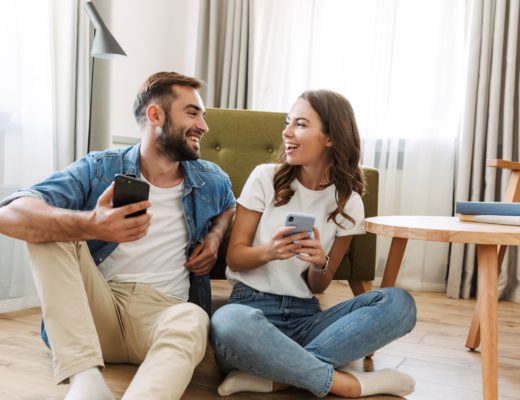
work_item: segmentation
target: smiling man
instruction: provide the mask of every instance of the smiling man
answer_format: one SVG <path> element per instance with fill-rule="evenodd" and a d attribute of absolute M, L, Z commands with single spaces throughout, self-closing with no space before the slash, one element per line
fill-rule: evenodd
<path fill-rule="evenodd" d="M 160 72 L 149 77 L 139 91 L 134 106 L 134 115 L 142 133 L 142 144 L 127 148 L 92 153 L 30 188 L 15 193 L 0 203 L 0 233 L 27 241 L 34 275 L 41 301 L 45 326 L 41 335 L 52 350 L 55 379 L 59 383 L 70 379 L 71 385 L 66 399 L 114 399 L 100 372 L 105 362 L 141 364 L 125 395 L 124 399 L 177 399 L 181 397 L 205 351 L 211 295 L 208 274 L 216 260 L 218 248 L 236 207 L 228 176 L 216 165 L 200 159 L 200 142 L 208 130 L 204 117 L 205 109 L 197 90 L 203 85 L 199 80 L 173 72 Z M 112 206 L 113 182 L 116 173 L 139 177 L 150 184 L 150 200 L 116 208 Z M 131 218 L 125 216 L 146 209 L 146 214 Z"/>

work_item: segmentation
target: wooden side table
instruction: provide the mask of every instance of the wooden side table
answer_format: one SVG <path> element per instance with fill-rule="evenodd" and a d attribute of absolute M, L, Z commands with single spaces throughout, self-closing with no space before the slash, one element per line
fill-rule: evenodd
<path fill-rule="evenodd" d="M 458 243 L 472 243 L 477 245 L 478 275 L 478 284 L 480 308 L 481 340 L 481 357 L 483 390 L 484 400 L 498 400 L 498 366 L 497 339 L 498 323 L 497 319 L 498 277 L 498 249 L 500 245 L 520 245 L 520 226 L 514 226 L 465 222 L 460 221 L 455 217 L 431 216 L 382 216 L 366 218 L 366 230 L 371 233 L 392 237 L 391 244 L 381 286 L 386 287 L 394 286 L 396 281 L 408 239 Z"/>

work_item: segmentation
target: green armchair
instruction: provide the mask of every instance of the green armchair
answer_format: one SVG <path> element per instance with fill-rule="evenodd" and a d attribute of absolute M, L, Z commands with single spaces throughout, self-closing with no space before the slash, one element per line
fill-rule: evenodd
<path fill-rule="evenodd" d="M 210 130 L 202 142 L 201 150 L 202 158 L 217 163 L 230 177 L 234 194 L 238 197 L 247 178 L 256 165 L 264 163 L 276 162 L 280 147 L 282 143 L 282 135 L 286 114 L 282 113 L 207 108 L 206 119 Z M 343 260 L 335 275 L 335 279 L 349 280 L 356 295 L 355 282 L 366 282 L 374 279 L 375 267 L 376 239 L 374 235 L 369 233 L 365 235 L 355 236 L 352 242 L 348 253 Z M 367 183 L 367 192 L 363 198 L 366 216 L 377 216 L 378 192 L 378 172 L 375 168 L 363 167 L 364 172 Z M 225 257 L 229 235 L 229 230 L 219 251 L 218 260 L 210 276 L 215 279 L 225 279 L 224 271 L 226 266 Z"/>

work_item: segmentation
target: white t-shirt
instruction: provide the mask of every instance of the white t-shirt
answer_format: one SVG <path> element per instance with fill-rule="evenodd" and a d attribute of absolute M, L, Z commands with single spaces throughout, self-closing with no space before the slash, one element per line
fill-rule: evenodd
<path fill-rule="evenodd" d="M 248 179 L 237 202 L 245 208 L 262 213 L 253 241 L 252 246 L 260 245 L 270 241 L 276 230 L 282 226 L 287 212 L 302 212 L 309 213 L 315 216 L 315 226 L 320 232 L 322 246 L 328 255 L 336 236 L 345 236 L 365 233 L 364 224 L 364 209 L 361 196 L 353 191 L 343 210 L 354 219 L 355 224 L 340 215 L 336 219 L 345 228 L 341 228 L 332 221 L 327 221 L 328 215 L 337 208 L 335 191 L 336 187 L 332 185 L 322 190 L 311 190 L 303 186 L 298 180 L 294 180 L 292 184 L 295 193 L 288 203 L 278 207 L 274 207 L 274 193 L 273 180 L 276 164 L 264 164 L 256 167 Z M 251 270 L 236 272 L 227 267 L 226 276 L 231 283 L 241 282 L 259 291 L 302 298 L 309 298 L 313 296 L 302 275 L 309 267 L 308 263 L 295 257 L 289 259 L 272 261 L 260 267 Z"/>
<path fill-rule="evenodd" d="M 183 183 L 171 188 L 160 188 L 150 184 L 150 196 L 152 219 L 147 235 L 134 242 L 121 243 L 99 266 L 101 272 L 107 281 L 122 282 L 135 282 L 147 284 L 168 295 L 187 302 L 189 295 L 189 273 L 184 266 L 186 259 L 185 253 L 188 242 L 188 231 L 182 205 Z"/>

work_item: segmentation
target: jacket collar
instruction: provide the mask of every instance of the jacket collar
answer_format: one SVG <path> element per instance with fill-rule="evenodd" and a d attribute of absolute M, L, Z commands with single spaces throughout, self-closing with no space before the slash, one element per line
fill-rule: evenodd
<path fill-rule="evenodd" d="M 125 175 L 129 175 L 137 177 L 140 176 L 140 143 L 128 148 L 123 157 L 123 172 Z"/>
<path fill-rule="evenodd" d="M 185 187 L 189 186 L 190 187 L 195 187 L 199 188 L 205 185 L 205 182 L 199 170 L 197 161 L 181 161 L 181 165 L 184 171 L 184 175 Z"/>
<path fill-rule="evenodd" d="M 188 191 L 193 187 L 201 187 L 205 185 L 205 182 L 200 172 L 197 161 L 181 161 L 181 166 L 184 172 L 184 181 L 185 187 Z M 128 148 L 128 149 L 124 155 L 123 160 L 123 173 L 127 175 L 136 176 L 136 177 L 140 176 L 140 143 Z"/>

